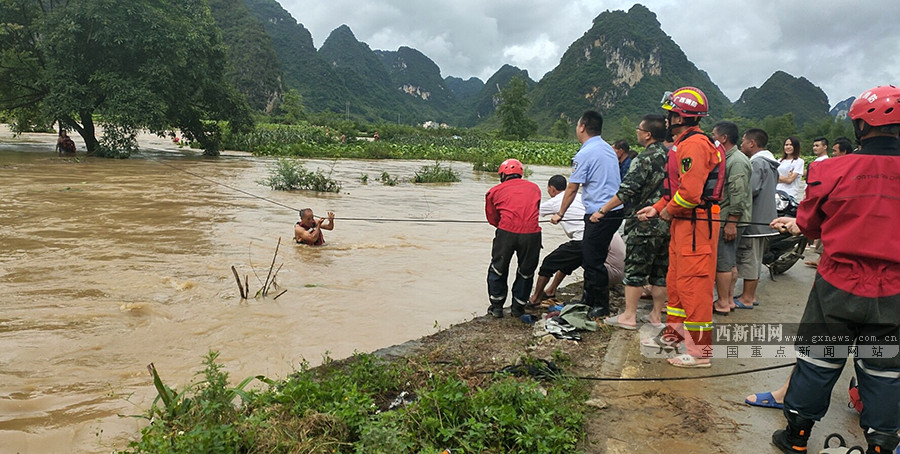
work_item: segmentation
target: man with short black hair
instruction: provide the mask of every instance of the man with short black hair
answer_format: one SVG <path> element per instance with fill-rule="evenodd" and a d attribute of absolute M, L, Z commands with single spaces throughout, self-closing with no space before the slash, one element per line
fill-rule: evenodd
<path fill-rule="evenodd" d="M 769 223 L 778 216 L 775 203 L 776 187 L 778 180 L 778 162 L 769 150 L 765 149 L 768 142 L 768 134 L 761 129 L 754 128 L 746 131 L 741 142 L 741 151 L 750 158 L 751 170 L 750 186 L 752 197 L 751 224 L 746 227 L 738 246 L 737 259 L 738 278 L 743 279 L 743 293 L 733 299 L 732 309 L 752 309 L 758 304 L 756 290 L 758 286 L 763 257 L 768 241 L 768 237 L 779 234 L 768 227 Z"/>
<path fill-rule="evenodd" d="M 652 204 L 662 197 L 668 151 L 660 144 L 666 134 L 665 117 L 658 114 L 645 115 L 636 129 L 638 141 L 646 149 L 635 157 L 616 194 L 600 211 L 607 212 L 625 203 L 625 214 L 627 218 L 624 229 L 627 236 L 625 262 L 625 310 L 618 315 L 604 319 L 605 324 L 625 329 L 637 329 L 637 307 L 645 283 L 650 283 L 654 309 L 646 316 L 646 321 L 659 327 L 661 321 L 661 312 L 665 309 L 666 293 L 666 275 L 668 271 L 669 227 L 667 223 L 657 218 L 644 222 L 639 222 L 633 217 L 636 209 Z M 596 212 L 593 217 L 600 217 Z"/>
<path fill-rule="evenodd" d="M 716 262 L 716 287 L 718 299 L 714 301 L 714 314 L 727 315 L 733 306 L 733 291 L 737 276 L 736 258 L 739 242 L 745 228 L 739 221 L 747 222 L 751 218 L 752 196 L 750 188 L 751 164 L 749 158 L 739 151 L 737 144 L 739 130 L 735 123 L 722 121 L 713 126 L 713 136 L 725 150 L 726 167 L 725 176 L 726 180 L 720 205 L 720 217 L 721 223 Z"/>
<path fill-rule="evenodd" d="M 591 307 L 587 317 L 594 319 L 600 318 L 609 314 L 609 275 L 604 263 L 607 257 L 610 244 L 616 231 L 623 221 L 623 212 L 621 206 L 610 212 L 601 212 L 602 218 L 592 221 L 591 216 L 601 210 L 604 204 L 614 196 L 620 185 L 619 163 L 614 150 L 601 136 L 603 121 L 601 114 L 595 111 L 589 110 L 583 113 L 576 126 L 576 135 L 582 146 L 572 160 L 572 173 L 565 191 L 559 212 L 551 217 L 551 224 L 557 224 L 563 218 L 581 186 L 585 211 L 585 227 L 582 245 L 584 276 L 584 303 Z"/>
<path fill-rule="evenodd" d="M 624 178 L 630 167 L 633 159 L 628 142 L 623 139 L 621 139 L 614 142 L 612 146 L 616 154 L 619 161 L 620 178 Z"/>
<path fill-rule="evenodd" d="M 852 143 L 848 138 L 844 137 L 839 137 L 835 142 L 832 148 L 832 156 L 835 157 L 844 156 L 849 154 L 853 152 L 853 147 Z"/>
<path fill-rule="evenodd" d="M 827 138 L 823 137 L 820 137 L 813 140 L 813 153 L 816 158 L 813 162 L 819 162 L 825 159 L 828 159 L 828 150 L 829 142 Z"/>

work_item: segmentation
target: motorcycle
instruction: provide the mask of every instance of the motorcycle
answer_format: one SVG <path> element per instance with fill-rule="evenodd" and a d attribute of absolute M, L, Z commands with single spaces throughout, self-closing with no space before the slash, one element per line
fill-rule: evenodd
<path fill-rule="evenodd" d="M 770 277 L 773 281 L 775 275 L 782 274 L 792 267 L 798 260 L 804 257 L 804 252 L 808 244 L 808 239 L 804 236 L 795 236 L 785 232 L 769 238 L 768 246 L 763 257 L 763 264 L 768 266 Z M 799 202 L 784 191 L 778 190 L 776 194 L 776 209 L 779 217 L 785 216 L 796 217 Z"/>

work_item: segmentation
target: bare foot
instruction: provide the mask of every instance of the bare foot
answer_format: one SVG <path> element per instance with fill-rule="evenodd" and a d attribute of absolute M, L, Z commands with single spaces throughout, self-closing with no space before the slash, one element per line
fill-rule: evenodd
<path fill-rule="evenodd" d="M 720 304 L 721 300 L 718 299 L 714 301 L 713 306 L 715 311 L 726 313 L 729 312 L 733 309 L 733 301 L 731 305 L 727 304 Z"/>

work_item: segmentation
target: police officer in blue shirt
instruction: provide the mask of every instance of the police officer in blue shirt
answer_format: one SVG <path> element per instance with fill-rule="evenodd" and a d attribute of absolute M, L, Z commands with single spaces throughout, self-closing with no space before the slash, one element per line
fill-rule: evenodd
<path fill-rule="evenodd" d="M 609 301 L 609 276 L 604 264 L 612 237 L 623 221 L 623 211 L 621 205 L 608 212 L 602 211 L 602 207 L 617 193 L 621 182 L 618 157 L 612 147 L 601 138 L 603 119 L 599 112 L 588 110 L 582 115 L 576 126 L 576 135 L 582 146 L 573 159 L 573 168 L 559 212 L 551 217 L 551 223 L 556 224 L 563 218 L 581 186 L 585 210 L 585 227 L 583 239 L 584 303 L 592 307 L 587 317 L 593 319 L 602 318 L 610 314 Z"/>

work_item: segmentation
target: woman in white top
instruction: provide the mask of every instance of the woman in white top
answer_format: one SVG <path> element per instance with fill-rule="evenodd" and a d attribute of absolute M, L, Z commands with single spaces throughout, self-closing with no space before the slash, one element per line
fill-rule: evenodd
<path fill-rule="evenodd" d="M 797 137 L 791 136 L 785 141 L 783 149 L 783 155 L 778 168 L 779 179 L 775 190 L 781 190 L 787 193 L 793 197 L 797 197 L 799 192 L 801 178 L 804 173 L 804 162 L 800 155 L 800 142 Z"/>

